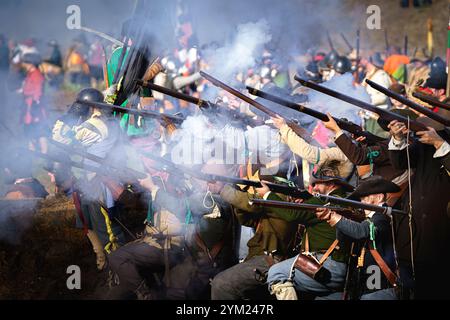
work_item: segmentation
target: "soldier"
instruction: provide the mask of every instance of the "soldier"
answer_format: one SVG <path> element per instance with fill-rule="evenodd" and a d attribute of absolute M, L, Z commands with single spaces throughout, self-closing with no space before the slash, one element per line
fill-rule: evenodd
<path fill-rule="evenodd" d="M 324 268 L 328 271 L 324 278 L 315 280 L 300 270 L 292 268 L 298 256 L 273 265 L 269 270 L 267 280 L 271 294 L 275 295 L 278 300 L 297 300 L 297 291 L 320 296 L 325 296 L 341 290 L 344 285 L 347 268 L 347 262 L 349 251 L 348 241 L 344 239 L 337 240 L 335 228 L 331 227 L 325 222 L 320 220 L 316 217 L 315 212 L 289 209 L 269 209 L 269 215 L 279 217 L 291 223 L 299 223 L 305 226 L 306 230 L 302 247 L 305 252 L 313 255 L 317 260 L 321 260 Z M 335 166 L 324 166 L 312 178 L 313 191 L 318 193 L 343 197 L 347 191 L 352 191 L 354 188 L 338 175 L 338 171 Z M 281 197 L 266 190 L 264 199 L 281 201 Z M 312 198 L 304 203 L 313 204 L 326 204 L 317 198 Z"/>
<path fill-rule="evenodd" d="M 396 290 L 398 283 L 396 272 L 397 268 L 392 237 L 393 233 L 392 217 L 382 213 L 365 211 L 366 219 L 362 222 L 356 222 L 341 216 L 340 214 L 325 208 L 317 209 L 317 218 L 328 223 L 332 227 L 336 228 L 337 236 L 338 239 L 345 236 L 359 242 L 364 242 L 358 263 L 359 270 L 358 272 L 362 275 L 360 283 L 360 294 L 357 298 L 363 300 L 397 300 L 397 294 Z M 381 206 L 385 204 L 388 193 L 395 193 L 400 191 L 400 188 L 395 184 L 378 176 L 373 176 L 364 180 L 349 197 L 349 199 L 361 201 L 363 203 Z M 367 268 L 373 270 L 373 266 L 379 266 L 383 275 L 377 282 L 380 286 L 371 286 L 368 277 L 374 273 Z"/>

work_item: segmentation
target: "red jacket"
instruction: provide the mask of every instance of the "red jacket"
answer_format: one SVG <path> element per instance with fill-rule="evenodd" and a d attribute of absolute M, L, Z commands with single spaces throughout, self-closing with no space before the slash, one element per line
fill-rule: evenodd
<path fill-rule="evenodd" d="M 23 93 L 26 107 L 26 111 L 23 120 L 25 124 L 29 124 L 33 122 L 39 122 L 45 118 L 45 113 L 43 108 L 41 104 L 41 99 L 43 95 L 44 87 L 44 83 L 45 79 L 40 70 L 36 68 L 27 74 L 23 84 Z M 33 108 L 38 108 L 41 110 L 30 110 Z"/>

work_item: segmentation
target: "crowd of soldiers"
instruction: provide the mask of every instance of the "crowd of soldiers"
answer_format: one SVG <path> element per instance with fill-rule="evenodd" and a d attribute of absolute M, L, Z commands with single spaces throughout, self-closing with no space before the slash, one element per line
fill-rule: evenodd
<path fill-rule="evenodd" d="M 374 112 L 360 111 L 361 134 L 345 132 L 329 107 L 327 119 L 313 123 L 315 135 L 301 134 L 279 111 L 266 115 L 224 90 L 218 90 L 199 71 L 214 70 L 200 50 L 185 41 L 175 53 L 146 63 L 142 73 L 131 68 L 141 52 L 134 49 L 133 31 L 125 23 L 122 47 L 115 48 L 104 68 L 106 91 L 90 88 L 82 89 L 69 109 L 54 122 L 50 135 L 45 128 L 46 111 L 43 96 L 44 79 L 40 67 L 42 62 L 36 52 L 24 50 L 16 62 L 26 73 L 21 92 L 24 101 L 23 128 L 34 154 L 43 157 L 59 193 L 72 197 L 77 213 L 77 227 L 83 230 L 92 245 L 98 269 L 108 276 L 108 286 L 104 288 L 104 299 L 223 299 L 234 300 L 273 299 L 286 300 L 309 299 L 414 299 L 447 298 L 450 281 L 445 271 L 449 262 L 450 226 L 449 196 L 450 178 L 450 138 L 446 126 L 367 85 L 367 79 L 420 104 L 445 119 L 449 119 L 448 110 L 429 105 L 412 96 L 418 92 L 446 106 L 447 73 L 442 59 L 429 57 L 420 49 L 412 58 L 394 46 L 383 52 L 356 52 L 341 56 L 335 49 L 328 53 L 311 49 L 301 57 L 301 68 L 294 59 L 284 66 L 267 49 L 259 59 L 258 67 L 234 75 L 234 81 L 313 108 L 308 99 L 311 89 L 299 86 L 293 74 L 317 84 L 351 74 L 351 85 L 366 90 L 371 106 L 403 116 L 407 121 L 385 118 Z M 209 127 L 236 127 L 244 134 L 246 143 L 256 130 L 271 133 L 274 155 L 266 162 L 257 154 L 262 150 L 233 145 L 228 139 L 226 145 L 244 155 L 244 163 L 225 164 L 212 157 L 202 164 L 176 163 L 171 157 L 173 149 L 186 133 L 183 123 L 204 114 Z M 28 165 L 6 164 L 10 187 L 4 195 L 8 197 L 46 197 L 47 193 L 32 175 Z M 122 217 L 130 194 L 139 194 L 139 201 L 147 210 L 143 228 L 138 235 L 128 229 Z M 201 110 L 190 101 L 176 99 L 176 92 L 196 98 L 215 91 L 219 108 L 229 111 Z M 123 95 L 131 73 L 144 84 L 137 94 Z M 336 205 L 330 198 L 348 199 L 370 206 L 357 209 Z M 82 68 L 70 68 L 70 81 L 84 84 Z M 219 176 L 259 182 L 256 186 L 210 178 Z M 310 129 L 312 120 L 298 112 L 297 126 Z M 73 174 L 73 154 L 81 155 L 81 173 Z M 277 193 L 273 185 L 288 187 L 303 193 Z M 132 167 L 125 146 L 131 148 L 139 165 Z M 424 130 L 410 130 L 410 120 L 424 124 Z M 255 100 L 278 111 L 281 107 L 259 98 Z M 173 92 L 172 96 L 158 90 L 158 85 Z M 228 120 L 221 124 L 216 120 L 225 114 Z M 61 56 L 55 53 L 54 64 L 60 64 Z M 129 74 L 123 72 L 124 61 L 132 61 L 126 66 Z M 370 132 L 376 139 L 368 139 L 364 132 Z M 302 205 L 315 205 L 312 210 Z M 327 132 L 322 139 L 319 132 Z"/>

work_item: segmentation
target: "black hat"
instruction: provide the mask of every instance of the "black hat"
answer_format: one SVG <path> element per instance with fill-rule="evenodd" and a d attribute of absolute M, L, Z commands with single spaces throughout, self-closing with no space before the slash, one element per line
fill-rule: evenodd
<path fill-rule="evenodd" d="M 311 176 L 310 183 L 312 186 L 317 183 L 334 183 L 340 185 L 345 191 L 350 192 L 355 188 L 339 175 L 339 171 L 337 167 L 338 161 L 331 161 L 331 162 L 322 166 L 316 173 L 312 173 Z"/>
<path fill-rule="evenodd" d="M 31 64 L 37 67 L 38 66 L 40 65 L 42 61 L 41 56 L 37 53 L 28 53 L 23 55 L 22 60 L 21 58 L 22 63 L 26 63 Z"/>
<path fill-rule="evenodd" d="M 348 198 L 354 200 L 359 200 L 363 197 L 374 194 L 380 194 L 395 193 L 401 190 L 399 186 L 394 183 L 390 181 L 386 180 L 380 176 L 372 176 L 363 180 L 352 194 L 350 194 Z"/>
<path fill-rule="evenodd" d="M 85 88 L 78 93 L 76 99 L 78 101 L 97 102 L 104 102 L 104 97 L 103 93 L 98 90 L 94 88 Z"/>
<path fill-rule="evenodd" d="M 417 114 L 409 109 L 393 109 L 389 111 L 391 112 L 400 115 L 406 118 L 410 117 L 410 120 L 414 120 L 418 118 L 418 114 Z M 381 117 L 380 116 L 377 120 L 378 125 L 385 131 L 390 131 L 388 127 L 390 121 L 388 121 Z"/>

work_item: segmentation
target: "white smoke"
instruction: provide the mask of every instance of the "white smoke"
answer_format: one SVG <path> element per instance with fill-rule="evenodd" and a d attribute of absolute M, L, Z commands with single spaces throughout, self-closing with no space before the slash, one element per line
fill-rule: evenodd
<path fill-rule="evenodd" d="M 246 71 L 256 65 L 256 59 L 261 56 L 265 45 L 271 41 L 272 37 L 270 33 L 270 28 L 268 22 L 264 19 L 239 25 L 238 24 L 236 35 L 231 43 L 229 43 L 222 47 L 213 51 L 206 52 L 206 56 L 212 67 L 211 74 L 226 82 L 232 81 L 233 77 L 236 73 Z"/>
<path fill-rule="evenodd" d="M 309 105 L 315 109 L 324 113 L 329 112 L 335 117 L 341 118 L 345 118 L 357 124 L 362 123 L 358 113 L 361 109 L 355 106 L 340 100 L 316 91 L 312 90 L 308 92 L 309 100 Z M 352 85 L 353 77 L 351 73 L 347 73 L 343 75 L 334 77 L 330 80 L 322 84 L 323 86 L 365 102 L 370 103 L 370 97 L 363 86 L 358 86 L 356 87 Z"/>

